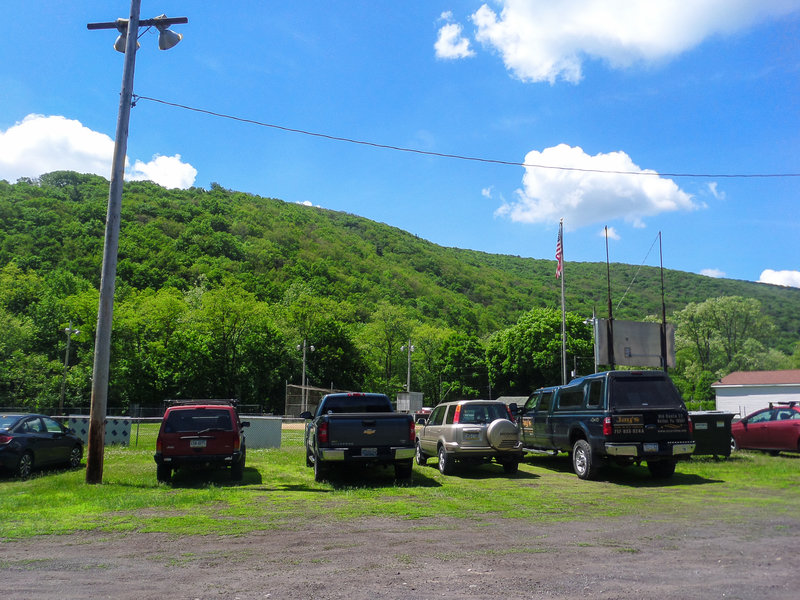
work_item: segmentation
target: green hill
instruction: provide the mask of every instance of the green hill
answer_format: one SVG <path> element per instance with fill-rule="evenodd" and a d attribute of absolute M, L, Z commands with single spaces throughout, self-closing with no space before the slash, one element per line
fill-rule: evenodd
<path fill-rule="evenodd" d="M 165 397 L 230 394 L 280 408 L 285 381 L 296 381 L 300 370 L 295 345 L 311 331 L 297 319 L 304 309 L 328 319 L 313 332 L 319 349 L 308 369 L 312 382 L 400 390 L 407 368 L 398 348 L 412 328 L 425 327 L 439 354 L 416 358 L 414 387 L 440 398 L 447 388 L 478 391 L 492 385 L 479 344 L 490 335 L 510 327 L 533 308 L 560 308 L 560 289 L 553 260 L 532 259 L 442 247 L 401 230 L 354 215 L 231 191 L 212 183 L 211 189 L 168 190 L 149 182 L 125 183 L 118 262 L 111 392 L 121 407 L 136 402 L 155 404 Z M 0 405 L 26 401 L 51 406 L 66 378 L 67 402 L 87 404 L 109 182 L 99 176 L 55 171 L 36 180 L 0 181 L 0 310 L 8 330 L 0 342 Z M 667 316 L 691 303 L 729 295 L 756 299 L 778 329 L 769 342 L 775 350 L 791 355 L 800 336 L 800 290 L 665 270 Z M 657 268 L 611 264 L 614 318 L 637 320 L 661 313 L 661 274 Z M 579 317 L 606 316 L 606 265 L 602 263 L 567 263 L 566 309 Z M 224 301 L 252 320 L 249 329 L 213 332 L 218 320 L 226 318 Z M 64 370 L 64 327 L 73 321 L 85 336 L 74 344 L 68 380 Z M 311 307 L 300 310 L 297 298 L 311 298 Z M 388 332 L 395 317 L 406 325 Z"/>
<path fill-rule="evenodd" d="M 173 286 L 186 291 L 202 282 L 211 286 L 233 278 L 263 301 L 279 302 L 294 282 L 302 281 L 320 295 L 351 304 L 365 314 L 382 301 L 409 308 L 422 319 L 470 329 L 481 335 L 511 324 L 532 307 L 560 307 L 560 287 L 554 275 L 554 261 L 485 253 L 438 246 L 398 229 L 349 214 L 230 191 L 213 184 L 211 189 L 167 190 L 149 182 L 132 182 L 125 185 L 118 269 L 118 285 L 140 289 Z M 39 181 L 0 182 L 0 266 L 12 262 L 42 274 L 62 269 L 98 287 L 108 186 L 102 177 L 58 171 L 41 177 Z M 800 289 L 709 277 L 665 269 L 666 313 L 683 308 L 688 303 L 726 295 L 757 298 L 781 331 L 782 346 L 796 340 L 800 332 Z M 611 264 L 612 292 L 616 318 L 637 319 L 661 313 L 661 277 L 658 268 Z M 568 310 L 588 316 L 606 314 L 606 265 L 602 263 L 568 263 L 566 298 Z M 621 307 L 616 304 L 630 285 Z"/>

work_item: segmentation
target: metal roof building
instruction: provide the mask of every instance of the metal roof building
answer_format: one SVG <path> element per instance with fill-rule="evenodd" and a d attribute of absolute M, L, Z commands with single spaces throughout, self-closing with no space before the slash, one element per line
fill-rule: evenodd
<path fill-rule="evenodd" d="M 770 403 L 788 402 L 793 401 L 800 402 L 800 368 L 795 370 L 735 372 L 728 375 L 711 385 L 716 394 L 716 409 L 741 415 L 743 417 L 759 409 L 768 407 Z"/>

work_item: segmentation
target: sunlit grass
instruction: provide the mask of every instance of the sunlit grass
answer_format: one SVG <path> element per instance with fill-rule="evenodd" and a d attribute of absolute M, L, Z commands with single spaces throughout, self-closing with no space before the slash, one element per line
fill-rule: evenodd
<path fill-rule="evenodd" d="M 426 467 L 415 466 L 411 483 L 395 483 L 392 469 L 377 469 L 337 474 L 331 482 L 315 483 L 312 470 L 306 467 L 301 430 L 284 430 L 281 449 L 249 450 L 243 482 L 233 483 L 225 470 L 208 474 L 178 471 L 171 486 L 156 483 L 153 455 L 157 425 L 141 425 L 137 445 L 105 449 L 103 485 L 86 485 L 84 470 L 39 472 L 28 481 L 0 478 L 0 539 L 91 530 L 114 532 L 163 532 L 174 535 L 195 534 L 239 535 L 256 530 L 302 528 L 307 521 L 323 519 L 354 521 L 371 515 L 416 520 L 421 528 L 445 526 L 428 520 L 432 517 L 492 522 L 497 518 L 554 521 L 603 516 L 653 520 L 683 513 L 704 520 L 736 519 L 758 507 L 795 514 L 800 508 L 800 456 L 787 454 L 776 457 L 741 451 L 728 460 L 698 458 L 679 464 L 675 477 L 665 482 L 652 479 L 645 467 L 603 468 L 597 481 L 581 481 L 572 473 L 568 457 L 528 456 L 517 475 L 509 478 L 497 464 L 461 469 L 456 476 L 442 476 L 433 458 Z"/>

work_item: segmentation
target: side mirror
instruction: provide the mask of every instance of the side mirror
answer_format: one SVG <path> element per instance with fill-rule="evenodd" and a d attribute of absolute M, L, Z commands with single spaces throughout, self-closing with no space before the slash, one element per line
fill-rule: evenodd
<path fill-rule="evenodd" d="M 311 412 L 309 411 L 303 411 L 299 416 L 300 418 L 308 420 L 313 418 L 313 416 Z"/>
<path fill-rule="evenodd" d="M 511 413 L 511 414 L 516 416 L 520 414 L 521 412 L 519 407 L 516 402 L 511 402 L 509 405 L 509 409 Z"/>
<path fill-rule="evenodd" d="M 425 426 L 424 425 L 426 424 L 426 418 L 422 417 L 421 417 L 416 420 L 416 424 Z"/>
<path fill-rule="evenodd" d="M 248 427 L 250 426 L 250 422 L 248 421 L 242 421 L 241 423 L 241 427 Z"/>

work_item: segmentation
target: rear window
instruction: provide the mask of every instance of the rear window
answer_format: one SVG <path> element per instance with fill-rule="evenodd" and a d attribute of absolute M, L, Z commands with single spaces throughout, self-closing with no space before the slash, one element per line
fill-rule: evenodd
<path fill-rule="evenodd" d="M 469 404 L 462 405 L 459 418 L 459 424 L 482 424 L 489 423 L 497 419 L 508 419 L 508 412 L 505 405 L 493 404 Z"/>
<path fill-rule="evenodd" d="M 385 397 L 377 397 L 371 398 L 366 396 L 362 397 L 355 396 L 337 398 L 337 397 L 325 399 L 324 410 L 326 414 L 337 413 L 377 413 L 392 412 L 392 407 Z"/>
<path fill-rule="evenodd" d="M 610 398 L 614 406 L 619 409 L 634 408 L 659 408 L 680 409 L 684 407 L 681 397 L 672 383 L 662 377 L 637 377 L 633 378 L 613 378 L 610 383 L 611 387 Z"/>
<path fill-rule="evenodd" d="M 211 430 L 233 431 L 233 424 L 230 411 L 223 409 L 209 408 L 197 409 L 184 409 L 171 411 L 164 424 L 164 432 L 169 433 L 196 432 Z"/>

